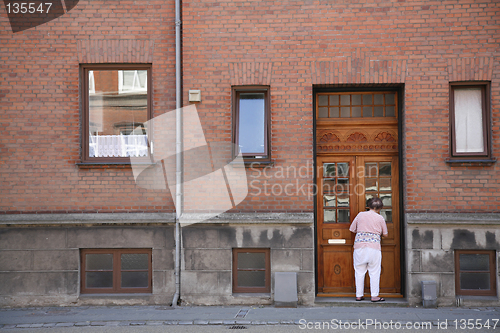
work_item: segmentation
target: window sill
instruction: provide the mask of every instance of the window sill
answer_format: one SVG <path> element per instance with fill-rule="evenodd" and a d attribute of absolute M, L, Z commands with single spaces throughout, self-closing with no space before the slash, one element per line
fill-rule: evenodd
<path fill-rule="evenodd" d="M 79 298 L 148 298 L 153 296 L 153 294 L 151 293 L 112 293 L 92 294 L 88 294 L 84 293 L 86 294 L 81 294 L 80 293 Z"/>
<path fill-rule="evenodd" d="M 496 163 L 497 159 L 495 158 L 488 159 L 488 158 L 481 159 L 467 158 L 449 158 L 445 160 L 446 163 L 451 164 L 469 164 L 484 165 L 488 165 Z"/>
<path fill-rule="evenodd" d="M 78 162 L 80 163 L 75 163 L 79 168 L 84 169 L 96 169 L 111 168 L 124 169 L 128 169 L 132 168 L 132 164 L 129 162 Z M 156 163 L 151 163 L 146 162 L 142 163 L 133 163 L 136 165 L 153 165 Z"/>
<path fill-rule="evenodd" d="M 249 161 L 244 161 L 244 165 L 253 168 L 264 168 L 270 166 L 274 166 L 274 162 L 272 161 L 264 161 L 253 160 Z"/>

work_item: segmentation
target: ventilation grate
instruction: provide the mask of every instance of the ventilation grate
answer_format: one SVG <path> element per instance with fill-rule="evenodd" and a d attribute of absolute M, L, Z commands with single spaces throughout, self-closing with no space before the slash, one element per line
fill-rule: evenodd
<path fill-rule="evenodd" d="M 247 329 L 247 327 L 242 325 L 231 325 L 233 326 L 229 326 L 228 329 Z"/>

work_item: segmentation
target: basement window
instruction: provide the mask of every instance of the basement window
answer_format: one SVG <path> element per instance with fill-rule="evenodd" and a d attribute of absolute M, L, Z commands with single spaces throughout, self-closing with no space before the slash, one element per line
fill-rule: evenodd
<path fill-rule="evenodd" d="M 496 281 L 495 274 L 496 270 L 495 259 L 495 251 L 461 250 L 455 250 L 455 273 L 456 295 L 491 296 L 496 294 Z"/>
<path fill-rule="evenodd" d="M 81 294 L 110 293 L 152 293 L 152 258 L 151 249 L 81 249 Z"/>
<path fill-rule="evenodd" d="M 235 248 L 233 251 L 233 293 L 270 293 L 270 249 L 254 248 Z"/>

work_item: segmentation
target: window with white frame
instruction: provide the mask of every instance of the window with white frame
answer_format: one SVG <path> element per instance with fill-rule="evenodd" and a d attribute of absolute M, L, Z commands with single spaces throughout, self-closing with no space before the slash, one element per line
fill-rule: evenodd
<path fill-rule="evenodd" d="M 119 70 L 118 73 L 119 93 L 123 93 L 147 91 L 147 70 Z"/>

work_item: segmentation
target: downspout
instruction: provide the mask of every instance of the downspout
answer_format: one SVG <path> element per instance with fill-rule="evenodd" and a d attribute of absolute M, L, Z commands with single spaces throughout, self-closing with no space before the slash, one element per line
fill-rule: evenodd
<path fill-rule="evenodd" d="M 182 97 L 181 72 L 181 5 L 180 0 L 175 0 L 175 11 L 176 57 L 176 196 L 175 200 L 176 214 L 175 241 L 175 293 L 173 297 L 172 304 L 173 307 L 177 306 L 180 296 L 180 263 L 181 241 L 181 237 L 180 218 L 182 214 L 182 109 L 181 111 L 182 104 L 181 99 Z"/>

